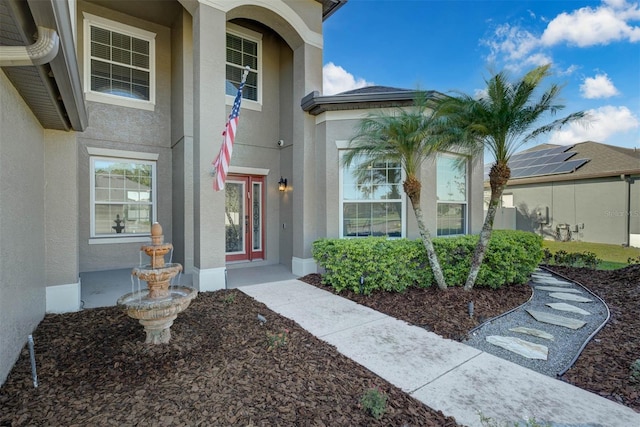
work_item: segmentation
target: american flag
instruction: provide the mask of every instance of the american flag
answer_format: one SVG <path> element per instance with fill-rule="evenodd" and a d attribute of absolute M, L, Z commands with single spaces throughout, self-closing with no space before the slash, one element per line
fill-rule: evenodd
<path fill-rule="evenodd" d="M 215 191 L 219 191 L 223 189 L 228 171 L 235 137 L 239 120 L 239 116 L 242 97 L 242 92 L 248 72 L 248 70 L 245 70 L 230 114 L 225 126 L 223 134 L 223 142 L 218 155 L 213 162 L 214 176 L 213 187 Z"/>

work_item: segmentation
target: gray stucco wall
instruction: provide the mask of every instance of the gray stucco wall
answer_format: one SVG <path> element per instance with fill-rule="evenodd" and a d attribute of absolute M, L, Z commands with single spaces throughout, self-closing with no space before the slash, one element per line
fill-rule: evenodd
<path fill-rule="evenodd" d="M 576 180 L 550 183 L 509 186 L 504 193 L 512 193 L 517 213 L 516 225 L 518 229 L 533 231 L 535 211 L 540 208 L 549 208 L 549 225 L 544 227 L 545 237 L 553 238 L 557 224 L 569 224 L 572 228 L 573 240 L 613 244 L 622 244 L 627 241 L 626 230 L 626 212 L 627 188 L 625 182 L 618 177 L 583 180 Z M 534 227 L 538 233 L 540 227 Z M 577 224 L 578 231 L 574 232 Z"/>
<path fill-rule="evenodd" d="M 171 123 L 171 30 L 166 27 L 138 19 L 86 2 L 78 2 L 78 29 L 82 28 L 84 12 L 156 33 L 156 103 L 154 111 L 131 108 L 96 102 L 87 102 L 87 109 L 89 117 L 89 126 L 78 138 L 78 168 L 79 230 L 80 272 L 97 271 L 129 267 L 138 263 L 140 243 L 89 244 L 90 234 L 90 160 L 87 147 L 100 148 L 158 154 L 157 169 L 157 220 L 162 224 L 166 242 L 172 242 L 172 186 Z M 78 56 L 82 74 L 84 53 L 82 47 L 84 42 L 83 31 L 78 31 Z"/>
<path fill-rule="evenodd" d="M 173 195 L 172 216 L 173 229 L 174 261 L 183 264 L 184 272 L 191 272 L 194 264 L 193 243 L 194 239 L 193 232 L 193 35 L 192 18 L 185 10 L 176 21 L 172 29 L 172 68 L 171 72 L 172 82 L 172 102 L 171 113 L 172 127 L 171 131 L 172 159 L 173 172 L 172 177 L 172 191 Z"/>
<path fill-rule="evenodd" d="M 0 71 L 0 169 L 0 180 L 2 187 L 0 194 L 0 384 L 4 382 L 29 335 L 42 319 L 45 312 L 45 279 L 44 156 L 44 131 L 4 73 Z"/>
<path fill-rule="evenodd" d="M 79 283 L 79 257 L 78 222 L 79 216 L 77 187 L 78 183 L 77 156 L 77 133 L 45 130 L 45 187 L 46 273 L 46 286 L 53 286 Z"/>

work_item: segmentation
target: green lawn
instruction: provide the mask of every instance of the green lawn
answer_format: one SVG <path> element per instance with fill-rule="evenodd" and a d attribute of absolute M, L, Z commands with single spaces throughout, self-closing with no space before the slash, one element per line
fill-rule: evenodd
<path fill-rule="evenodd" d="M 543 248 L 547 248 L 553 253 L 563 250 L 569 253 L 574 253 L 593 252 L 602 262 L 598 265 L 598 269 L 608 270 L 620 268 L 627 266 L 629 258 L 636 258 L 640 257 L 640 248 L 626 247 L 619 245 L 582 242 L 561 242 L 546 240 L 543 243 Z"/>

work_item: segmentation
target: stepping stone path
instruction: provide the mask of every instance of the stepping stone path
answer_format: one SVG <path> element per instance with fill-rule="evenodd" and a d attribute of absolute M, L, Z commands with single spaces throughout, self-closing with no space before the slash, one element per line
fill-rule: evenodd
<path fill-rule="evenodd" d="M 537 359 L 551 364 L 549 347 L 557 351 L 558 345 L 564 345 L 563 333 L 557 332 L 558 338 L 548 331 L 557 326 L 576 331 L 587 324 L 587 317 L 583 320 L 580 316 L 589 316 L 593 313 L 566 302 L 546 302 L 550 298 L 577 303 L 595 303 L 593 299 L 589 298 L 583 288 L 570 281 L 559 278 L 550 273 L 538 269 L 531 275 L 531 283 L 534 289 L 534 294 L 531 300 L 521 308 L 531 316 L 530 318 L 522 317 L 523 322 L 520 326 L 509 328 L 510 333 L 529 335 L 533 341 L 550 340 L 549 346 L 512 336 L 508 336 L 503 332 L 499 332 L 499 335 L 489 335 L 485 337 L 486 342 L 528 359 Z M 541 325 L 539 330 L 535 325 Z"/>
<path fill-rule="evenodd" d="M 553 298 L 570 301 L 584 303 L 594 302 L 592 300 L 584 297 L 569 293 L 552 293 L 548 295 Z"/>
<path fill-rule="evenodd" d="M 546 305 L 556 310 L 571 312 L 578 314 L 585 315 L 591 315 L 591 313 L 578 307 L 565 303 L 547 303 Z"/>
<path fill-rule="evenodd" d="M 581 294 L 580 290 L 567 288 L 552 286 L 535 286 L 535 289 L 538 290 L 554 292 L 559 292 L 574 293 Z"/>
<path fill-rule="evenodd" d="M 514 337 L 509 337 L 492 335 L 485 338 L 490 343 L 513 352 L 529 359 L 536 359 L 547 360 L 548 354 L 548 347 L 527 341 Z"/>
<path fill-rule="evenodd" d="M 587 322 L 575 319 L 535 310 L 527 309 L 526 311 L 538 321 L 541 322 L 566 327 L 572 329 L 578 329 L 585 325 Z"/>
<path fill-rule="evenodd" d="M 555 337 L 551 334 L 541 330 L 533 328 L 523 327 L 517 327 L 515 328 L 510 328 L 509 330 L 513 332 L 516 332 L 534 336 L 541 338 L 542 338 L 553 341 Z"/>

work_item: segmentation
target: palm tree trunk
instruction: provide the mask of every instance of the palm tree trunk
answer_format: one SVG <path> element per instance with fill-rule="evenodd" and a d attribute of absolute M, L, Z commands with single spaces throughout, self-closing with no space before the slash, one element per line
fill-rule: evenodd
<path fill-rule="evenodd" d="M 476 246 L 472 257 L 470 269 L 466 282 L 464 286 L 464 290 L 469 291 L 473 288 L 482 264 L 491 236 L 495 216 L 501 195 L 497 197 L 492 190 L 489 206 L 486 217 L 480 234 L 478 243 Z"/>
<path fill-rule="evenodd" d="M 432 270 L 437 285 L 440 290 L 447 290 L 447 287 L 439 261 L 432 242 L 429 230 L 425 227 L 422 210 L 419 205 L 419 201 L 417 203 L 410 197 L 415 216 L 422 241 L 427 253 L 428 260 Z"/>

